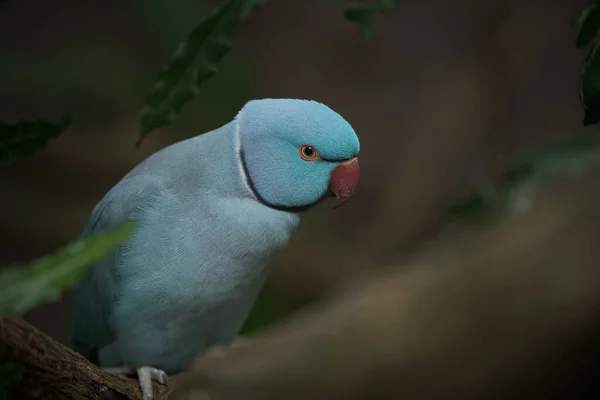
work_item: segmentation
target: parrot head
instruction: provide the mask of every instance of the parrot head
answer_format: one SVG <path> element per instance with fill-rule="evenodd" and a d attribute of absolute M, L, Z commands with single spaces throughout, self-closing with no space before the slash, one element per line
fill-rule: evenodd
<path fill-rule="evenodd" d="M 358 156 L 360 148 L 358 137 L 349 123 L 338 114 L 323 104 L 313 101 L 293 99 L 263 99 L 247 102 L 236 118 L 236 132 L 238 140 L 240 161 L 243 167 L 248 183 L 258 200 L 273 208 L 289 211 L 305 211 L 328 197 L 336 197 L 342 204 L 351 197 L 356 187 L 359 176 L 359 167 Z"/>

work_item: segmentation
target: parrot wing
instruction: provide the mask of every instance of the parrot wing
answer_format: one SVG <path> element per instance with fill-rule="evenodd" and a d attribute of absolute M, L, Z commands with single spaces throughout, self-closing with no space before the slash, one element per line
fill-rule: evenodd
<path fill-rule="evenodd" d="M 115 267 L 122 255 L 124 248 L 122 244 L 103 260 L 98 263 L 85 274 L 75 290 L 72 301 L 69 343 L 72 348 L 93 362 L 97 363 L 97 351 L 115 341 L 115 334 L 110 322 L 112 307 L 118 296 L 117 288 L 118 278 Z M 131 175 L 119 182 L 97 205 L 93 210 L 83 233 L 84 236 L 93 233 L 112 231 L 128 220 L 139 220 L 140 211 L 147 207 L 164 188 L 153 178 L 143 175 Z"/>

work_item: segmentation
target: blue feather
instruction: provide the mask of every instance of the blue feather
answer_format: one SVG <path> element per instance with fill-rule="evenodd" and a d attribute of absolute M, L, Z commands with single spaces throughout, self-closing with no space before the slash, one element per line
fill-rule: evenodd
<path fill-rule="evenodd" d="M 112 230 L 126 220 L 136 220 L 138 228 L 133 237 L 87 273 L 76 288 L 72 308 L 70 342 L 74 349 L 90 359 L 97 353 L 97 362 L 104 367 L 130 366 L 136 368 L 147 366 L 159 368 L 170 374 L 179 372 L 195 357 L 211 346 L 230 344 L 236 337 L 268 275 L 268 267 L 277 252 L 287 244 L 300 220 L 300 214 L 271 206 L 270 202 L 292 208 L 313 204 L 326 191 L 330 173 L 340 161 L 358 155 L 360 143 L 350 125 L 340 116 L 322 104 L 303 100 L 269 100 L 250 101 L 233 121 L 213 131 L 177 143 L 160 150 L 137 166 L 109 191 L 92 212 L 84 233 Z M 297 147 L 307 143 L 316 147 L 324 160 L 306 163 L 299 155 Z"/>

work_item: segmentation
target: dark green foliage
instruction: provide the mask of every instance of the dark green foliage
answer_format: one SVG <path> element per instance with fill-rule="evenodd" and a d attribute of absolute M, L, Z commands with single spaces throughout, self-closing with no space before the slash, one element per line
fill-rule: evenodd
<path fill-rule="evenodd" d="M 306 305 L 306 301 L 302 301 L 302 299 L 295 298 L 272 289 L 267 285 L 261 292 L 244 325 L 239 334 L 243 336 L 253 332 L 259 328 L 269 325 L 278 320 L 290 314 L 301 307 Z"/>
<path fill-rule="evenodd" d="M 569 177 L 576 178 L 587 171 L 591 167 L 600 164 L 600 136 L 597 131 L 589 132 L 580 135 L 551 141 L 527 154 L 517 155 L 503 174 L 498 185 L 494 186 L 490 184 L 483 185 L 476 189 L 474 193 L 460 200 L 450 207 L 449 213 L 453 216 L 466 221 L 483 221 L 490 217 L 500 217 L 520 212 L 523 204 L 532 201 L 536 191 L 541 190 L 547 182 L 560 177 Z"/>
<path fill-rule="evenodd" d="M 11 385 L 22 380 L 25 372 L 25 369 L 23 365 L 5 361 L 3 357 L 5 350 L 4 345 L 0 343 L 0 400 L 8 400 L 8 390 L 10 389 Z"/>
<path fill-rule="evenodd" d="M 18 382 L 22 379 L 26 369 L 22 365 L 8 362 L 9 363 L 0 363 L 0 400 L 9 400 L 8 390 L 10 389 L 11 385 Z"/>
<path fill-rule="evenodd" d="M 245 4 L 244 8 L 241 14 L 241 19 L 245 19 L 249 17 L 257 8 L 259 8 L 271 0 L 247 0 Z"/>
<path fill-rule="evenodd" d="M 49 141 L 59 135 L 70 125 L 71 121 L 69 117 L 63 117 L 58 123 L 54 123 L 42 120 L 30 121 L 22 121 L 12 124 L 0 123 L 0 164 L 16 161 L 29 156 L 47 147 Z"/>
<path fill-rule="evenodd" d="M 449 214 L 461 219 L 472 219 L 477 218 L 491 209 L 493 201 L 494 201 L 495 189 L 492 185 L 484 184 L 476 188 L 473 193 L 459 200 L 454 204 L 449 207 Z"/>
<path fill-rule="evenodd" d="M 0 316 L 22 314 L 42 304 L 58 299 L 63 291 L 72 287 L 80 278 L 89 266 L 105 257 L 119 244 L 127 240 L 133 230 L 133 223 L 126 223 L 119 229 L 110 233 L 103 233 L 84 237 L 50 255 L 44 257 L 24 266 L 17 266 L 5 268 L 0 271 Z"/>
<path fill-rule="evenodd" d="M 139 147 L 147 134 L 154 129 L 167 125 L 173 122 L 179 113 L 183 105 L 199 95 L 200 85 L 216 73 L 218 64 L 221 60 L 231 49 L 232 45 L 231 38 L 237 24 L 245 11 L 246 15 L 251 11 L 246 0 L 230 0 L 211 12 L 179 45 L 171 61 L 159 73 L 151 93 L 141 113 L 139 128 L 140 135 L 136 145 Z"/>
<path fill-rule="evenodd" d="M 600 12 L 594 4 L 584 9 L 577 17 L 575 23 L 578 30 L 575 43 L 578 48 L 584 48 L 590 45 L 590 44 L 595 37 L 600 29 Z"/>
<path fill-rule="evenodd" d="M 580 82 L 580 101 L 585 113 L 583 125 L 587 125 L 594 124 L 600 121 L 600 53 L 598 49 L 600 42 L 594 40 L 590 46 L 588 54 L 584 61 L 581 71 Z"/>
<path fill-rule="evenodd" d="M 577 28 L 577 32 L 575 43 L 578 48 L 588 48 L 588 53 L 582 65 L 579 83 L 579 90 L 580 102 L 584 111 L 584 125 L 597 124 L 600 120 L 600 53 L 597 52 L 599 43 L 596 38 L 597 34 L 600 29 L 600 0 L 597 0 L 594 4 L 582 10 L 576 19 L 575 24 Z"/>
<path fill-rule="evenodd" d="M 360 3 L 351 3 L 346 7 L 345 14 L 346 19 L 357 24 L 359 27 L 361 35 L 366 39 L 372 38 L 374 31 L 374 21 L 378 14 L 383 14 L 392 12 L 396 7 L 396 0 L 374 0 L 372 5 L 368 5 Z"/>

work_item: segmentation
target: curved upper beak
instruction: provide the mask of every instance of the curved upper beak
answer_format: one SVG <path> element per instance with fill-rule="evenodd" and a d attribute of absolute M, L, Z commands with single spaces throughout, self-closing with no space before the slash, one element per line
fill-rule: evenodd
<path fill-rule="evenodd" d="M 332 172 L 330 178 L 329 189 L 334 196 L 343 203 L 347 201 L 353 194 L 356 188 L 359 178 L 359 165 L 358 158 L 355 157 L 338 165 Z"/>

